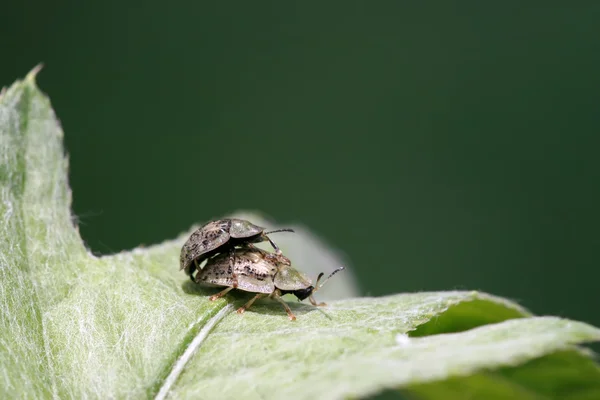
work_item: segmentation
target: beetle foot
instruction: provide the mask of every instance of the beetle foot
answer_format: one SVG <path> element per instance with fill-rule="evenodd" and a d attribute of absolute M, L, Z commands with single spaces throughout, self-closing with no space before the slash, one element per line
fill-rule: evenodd
<path fill-rule="evenodd" d="M 216 294 L 209 297 L 209 299 L 210 301 L 214 301 L 224 296 L 230 291 L 234 288 L 233 287 L 229 287 Z"/>
<path fill-rule="evenodd" d="M 288 319 L 289 317 L 290 321 L 294 321 L 296 320 L 296 316 L 294 314 L 290 313 L 288 313 Z"/>
<path fill-rule="evenodd" d="M 238 315 L 239 314 L 243 314 L 248 308 L 250 308 L 255 301 L 267 295 L 266 294 L 260 293 L 259 293 L 256 295 L 245 304 L 237 310 Z"/>
<path fill-rule="evenodd" d="M 312 305 L 316 307 L 322 307 L 327 306 L 327 304 L 323 302 L 319 303 L 318 304 L 312 295 L 310 297 L 309 295 L 309 300 Z"/>

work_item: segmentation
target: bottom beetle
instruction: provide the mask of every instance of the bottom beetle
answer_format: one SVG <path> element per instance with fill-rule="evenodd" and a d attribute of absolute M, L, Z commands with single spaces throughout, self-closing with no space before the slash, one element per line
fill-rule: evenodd
<path fill-rule="evenodd" d="M 324 274 L 320 273 L 314 286 L 309 278 L 303 273 L 293 268 L 288 259 L 281 255 L 269 253 L 258 248 L 248 249 L 235 249 L 235 261 L 232 270 L 229 254 L 222 254 L 210 259 L 203 269 L 196 274 L 196 282 L 204 286 L 215 287 L 227 287 L 223 290 L 209 298 L 212 302 L 235 288 L 249 292 L 258 293 L 249 301 L 236 311 L 241 314 L 250 307 L 256 300 L 267 296 L 280 302 L 283 306 L 291 320 L 297 319 L 281 296 L 287 294 L 293 294 L 301 301 L 308 298 L 313 306 L 324 306 L 325 302 L 318 304 L 313 297 L 314 292 L 318 290 L 336 273 L 345 268 L 343 267 L 334 270 L 327 279 L 319 283 Z M 237 279 L 235 283 L 234 273 Z"/>

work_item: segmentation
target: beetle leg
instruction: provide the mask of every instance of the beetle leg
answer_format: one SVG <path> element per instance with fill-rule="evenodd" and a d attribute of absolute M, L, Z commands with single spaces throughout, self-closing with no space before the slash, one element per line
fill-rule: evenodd
<path fill-rule="evenodd" d="M 218 293 L 214 295 L 209 298 L 210 301 L 214 301 L 221 297 L 222 297 L 225 295 L 234 288 L 232 287 L 227 287 L 227 288 Z"/>
<path fill-rule="evenodd" d="M 280 294 L 279 290 L 275 290 L 270 296 L 272 298 L 276 300 L 281 303 L 287 313 L 290 320 L 293 321 L 297 319 L 288 305 L 280 296 Z"/>
<path fill-rule="evenodd" d="M 237 288 L 238 286 L 238 282 L 237 275 L 235 272 L 235 248 L 231 247 L 229 255 L 229 264 L 231 271 L 232 284 L 233 288 Z"/>
<path fill-rule="evenodd" d="M 267 295 L 263 293 L 259 293 L 250 300 L 245 304 L 237 310 L 237 313 L 241 314 L 245 312 L 245 310 L 249 309 L 254 302 L 259 299 Z"/>
<path fill-rule="evenodd" d="M 194 259 L 193 264 L 194 262 L 194 267 L 192 268 L 190 268 L 190 278 L 192 281 L 192 282 L 196 283 L 194 275 L 193 275 L 196 270 L 198 270 L 199 272 L 200 269 L 196 259 Z"/>
<path fill-rule="evenodd" d="M 312 295 L 310 295 L 309 298 L 310 303 L 314 306 L 316 307 L 321 306 L 326 306 L 327 304 L 323 302 L 319 303 L 318 304 Z"/>
<path fill-rule="evenodd" d="M 278 249 L 275 253 L 268 253 L 265 255 L 265 259 L 279 263 L 289 266 L 291 266 L 291 262 L 287 257 L 282 254 L 281 250 Z"/>
<path fill-rule="evenodd" d="M 276 254 L 278 255 L 282 253 L 278 246 L 265 234 L 263 234 L 263 237 L 266 238 L 274 249 Z"/>

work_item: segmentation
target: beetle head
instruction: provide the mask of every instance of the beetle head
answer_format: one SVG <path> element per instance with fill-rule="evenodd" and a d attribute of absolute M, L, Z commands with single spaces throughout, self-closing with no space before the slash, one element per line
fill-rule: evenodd
<path fill-rule="evenodd" d="M 282 294 L 291 293 L 295 295 L 298 299 L 298 301 L 302 301 L 309 297 L 318 290 L 334 275 L 345 268 L 342 266 L 331 273 L 325 280 L 320 283 L 322 277 L 323 277 L 324 273 L 319 273 L 315 286 L 309 286 L 305 288 L 292 291 L 282 291 Z"/>
<path fill-rule="evenodd" d="M 315 289 L 312 285 L 304 289 L 299 289 L 292 292 L 298 299 L 300 301 L 301 301 L 311 296 Z"/>

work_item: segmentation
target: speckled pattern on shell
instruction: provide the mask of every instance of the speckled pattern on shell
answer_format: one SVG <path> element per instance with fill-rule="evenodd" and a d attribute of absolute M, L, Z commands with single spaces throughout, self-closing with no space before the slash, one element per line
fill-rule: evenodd
<path fill-rule="evenodd" d="M 193 261 L 204 254 L 224 245 L 232 238 L 245 238 L 257 235 L 263 232 L 264 228 L 258 226 L 253 224 L 248 221 L 239 219 L 222 219 L 209 222 L 192 233 L 181 249 L 180 258 L 180 269 L 185 269 L 188 273 L 188 268 Z"/>
<path fill-rule="evenodd" d="M 196 277 L 196 282 L 206 285 L 227 287 L 233 285 L 233 281 L 232 276 L 234 272 L 237 275 L 238 289 L 255 293 L 272 293 L 275 289 L 273 279 L 278 270 L 278 266 L 275 261 L 265 258 L 265 252 L 256 249 L 252 250 L 248 249 L 239 249 L 235 251 L 235 258 L 233 271 L 231 267 L 228 254 L 221 254 L 209 260 L 203 269 L 199 271 Z"/>
<path fill-rule="evenodd" d="M 193 260 L 205 253 L 221 246 L 229 240 L 230 236 L 229 232 L 231 225 L 231 220 L 225 219 L 210 222 L 193 232 L 183 246 L 180 255 L 180 269 L 186 268 L 191 264 Z"/>

